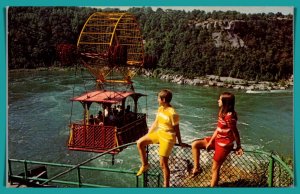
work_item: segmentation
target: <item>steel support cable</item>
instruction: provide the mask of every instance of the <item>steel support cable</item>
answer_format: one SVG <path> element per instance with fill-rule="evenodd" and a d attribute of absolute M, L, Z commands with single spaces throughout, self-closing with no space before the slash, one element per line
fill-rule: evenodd
<path fill-rule="evenodd" d="M 89 162 L 102 156 L 106 154 L 109 154 L 109 152 L 113 151 L 113 150 L 122 148 L 128 146 L 136 144 L 136 142 L 133 142 L 126 144 L 116 147 L 115 147 L 104 152 L 89 159 L 82 162 L 67 170 L 58 174 L 46 181 L 41 184 L 42 185 L 44 185 L 49 182 L 69 172 Z"/>
<path fill-rule="evenodd" d="M 81 67 L 81 75 L 83 82 L 85 93 L 87 93 L 87 90 L 85 81 L 83 75 L 83 69 Z"/>
<path fill-rule="evenodd" d="M 73 101 L 72 99 L 71 106 L 71 111 L 69 124 L 71 125 L 72 118 L 73 106 Z M 75 82 L 72 89 L 72 95 L 74 99 L 75 89 Z M 76 63 L 75 70 L 75 79 L 76 81 L 77 73 L 77 65 Z"/>

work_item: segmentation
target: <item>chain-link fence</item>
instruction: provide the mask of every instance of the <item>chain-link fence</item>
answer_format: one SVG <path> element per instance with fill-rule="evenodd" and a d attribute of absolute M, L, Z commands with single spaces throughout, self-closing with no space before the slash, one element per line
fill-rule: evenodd
<path fill-rule="evenodd" d="M 136 177 L 136 171 L 132 169 L 130 170 L 123 168 L 122 164 L 109 164 L 104 168 L 99 168 L 95 166 L 84 166 L 84 164 L 100 158 L 104 161 L 108 158 L 102 158 L 113 150 L 108 150 L 107 153 L 102 153 L 91 158 L 77 165 L 62 164 L 32 161 L 9 159 L 8 166 L 9 171 L 8 176 L 10 180 L 16 179 L 25 183 L 31 183 L 32 180 L 38 180 L 30 175 L 29 169 L 33 169 L 33 165 L 43 165 L 47 166 L 48 178 L 44 180 L 40 179 L 39 181 L 56 185 L 60 187 L 57 183 L 70 186 L 107 187 L 163 187 L 163 177 L 160 166 L 158 150 L 158 144 L 147 146 L 147 158 L 151 168 L 142 176 Z M 276 155 L 260 151 L 245 151 L 242 156 L 238 156 L 232 153 L 228 156 L 221 169 L 219 184 L 220 187 L 290 187 L 294 185 L 294 175 L 292 165 L 289 166 Z M 201 149 L 200 156 L 200 164 L 202 172 L 195 177 L 191 177 L 191 173 L 193 166 L 192 152 L 190 147 L 185 147 L 175 146 L 169 159 L 170 177 L 170 187 L 210 187 L 212 160 L 214 151 L 208 152 Z M 112 149 L 121 149 L 124 147 L 137 146 L 134 142 Z M 129 154 L 125 150 L 112 158 L 113 161 L 122 155 Z M 23 174 L 18 173 L 23 172 Z"/>
<path fill-rule="evenodd" d="M 269 153 L 254 151 L 245 151 L 245 153 L 241 156 L 231 153 L 221 167 L 219 183 L 220 187 L 287 187 L 293 186 L 293 171 L 277 156 Z M 171 155 L 169 158 L 170 178 L 170 187 L 210 187 L 212 160 L 214 151 L 208 152 L 204 150 L 200 150 L 200 165 L 202 172 L 195 177 L 191 177 L 191 172 L 193 168 L 193 162 L 191 148 L 189 147 L 185 147 L 175 146 Z M 163 184 L 163 175 L 160 167 L 158 151 L 158 145 L 150 145 L 148 148 L 147 156 L 150 166 L 149 173 L 156 173 L 160 174 L 160 188 Z M 145 187 L 157 187 L 157 178 L 153 177 L 145 176 Z"/>

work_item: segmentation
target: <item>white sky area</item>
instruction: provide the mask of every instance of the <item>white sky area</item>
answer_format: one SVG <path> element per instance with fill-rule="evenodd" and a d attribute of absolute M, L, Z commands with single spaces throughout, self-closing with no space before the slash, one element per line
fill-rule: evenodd
<path fill-rule="evenodd" d="M 275 13 L 280 12 L 285 15 L 290 14 L 294 15 L 294 7 L 290 6 L 159 6 L 161 7 L 155 6 L 110 6 L 109 8 L 118 8 L 121 10 L 126 10 L 132 7 L 151 7 L 154 11 L 158 8 L 161 8 L 165 10 L 167 9 L 178 10 L 182 10 L 191 11 L 195 9 L 198 10 L 204 10 L 205 12 L 220 11 L 237 11 L 241 13 L 247 13 L 245 14 L 252 13 L 270 13 Z M 101 8 L 107 8 L 109 7 L 98 7 Z"/>

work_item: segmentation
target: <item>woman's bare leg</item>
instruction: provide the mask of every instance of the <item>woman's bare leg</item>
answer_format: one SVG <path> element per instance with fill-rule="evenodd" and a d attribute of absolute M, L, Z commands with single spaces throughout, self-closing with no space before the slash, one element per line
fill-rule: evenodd
<path fill-rule="evenodd" d="M 137 146 L 141 161 L 143 167 L 144 166 L 148 164 L 148 163 L 146 159 L 146 146 L 153 143 L 151 139 L 146 135 L 142 137 L 137 141 Z"/>
<path fill-rule="evenodd" d="M 194 164 L 194 168 L 193 171 L 198 170 L 200 167 L 199 161 L 200 159 L 200 149 L 205 149 L 207 143 L 205 139 L 199 139 L 201 140 L 197 140 L 192 143 L 192 152 Z"/>
<path fill-rule="evenodd" d="M 170 170 L 168 164 L 168 157 L 160 156 L 160 162 L 161 168 L 163 172 L 164 178 L 164 187 L 169 187 L 170 177 Z"/>
<path fill-rule="evenodd" d="M 221 165 L 222 167 L 223 162 L 217 162 L 214 160 L 213 159 L 212 170 L 212 174 L 211 183 L 211 187 L 214 187 L 218 185 L 220 171 Z"/>

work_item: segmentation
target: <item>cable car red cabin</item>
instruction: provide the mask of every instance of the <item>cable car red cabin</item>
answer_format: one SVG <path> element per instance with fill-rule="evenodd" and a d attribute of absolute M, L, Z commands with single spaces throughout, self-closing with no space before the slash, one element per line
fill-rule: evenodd
<path fill-rule="evenodd" d="M 146 114 L 142 113 L 137 113 L 137 109 L 138 99 L 142 96 L 146 96 L 143 94 L 131 91 L 117 92 L 119 91 L 98 90 L 85 93 L 80 96 L 72 98 L 71 100 L 80 102 L 84 109 L 83 120 L 71 123 L 70 128 L 70 135 L 68 143 L 68 148 L 71 150 L 98 152 L 104 152 L 121 145 L 136 141 L 139 138 L 146 134 L 148 130 L 146 120 Z M 102 109 L 102 114 L 95 118 L 91 118 L 91 114 L 89 113 L 89 109 L 92 103 L 97 103 Z M 131 97 L 133 99 L 134 103 L 133 111 L 125 110 L 125 105 L 126 99 Z M 111 154 L 116 154 L 123 150 L 118 149 L 109 153 Z M 117 105 L 119 104 L 120 110 L 111 110 Z"/>
<path fill-rule="evenodd" d="M 133 142 L 147 133 L 146 114 L 136 112 L 139 98 L 145 95 L 134 92 L 132 79 L 144 63 L 144 50 L 143 39 L 136 19 L 133 14 L 125 12 L 95 12 L 86 21 L 80 33 L 77 43 L 77 49 L 74 53 L 79 54 L 78 58 L 96 82 L 96 90 L 85 93 L 80 96 L 72 98 L 71 100 L 80 102 L 83 107 L 83 119 L 77 122 L 70 123 L 70 135 L 68 143 L 69 149 L 74 150 L 98 152 L 106 152 L 116 147 Z M 94 105 L 99 106 L 97 110 L 102 110 L 100 115 L 96 118 L 92 117 Z M 127 104 L 127 98 L 133 98 L 132 111 L 126 110 Z M 116 154 L 121 151 L 120 149 L 109 153 Z M 118 106 L 120 109 L 116 112 L 113 107 Z"/>

